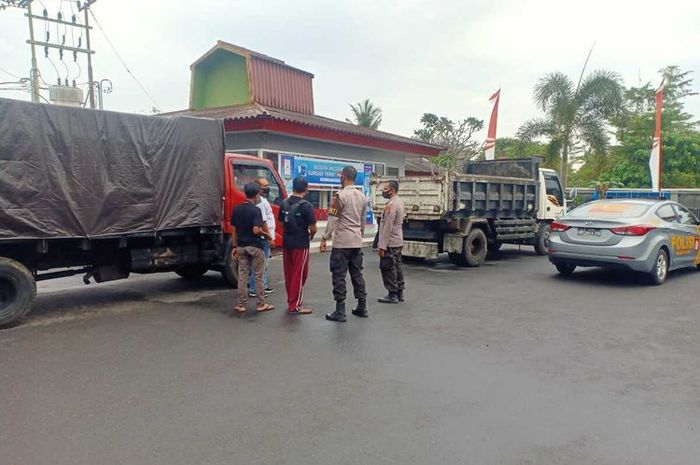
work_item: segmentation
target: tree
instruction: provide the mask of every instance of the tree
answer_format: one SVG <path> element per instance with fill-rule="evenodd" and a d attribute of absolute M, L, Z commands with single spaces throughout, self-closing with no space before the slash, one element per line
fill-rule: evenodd
<path fill-rule="evenodd" d="M 484 125 L 483 121 L 473 117 L 469 117 L 456 123 L 446 117 L 440 117 L 431 113 L 424 113 L 420 121 L 422 127 L 414 131 L 414 137 L 424 142 L 435 144 L 446 148 L 440 155 L 431 159 L 432 163 L 439 168 L 448 171 L 453 171 L 461 166 L 464 161 L 474 159 L 480 154 L 481 144 L 472 138 L 474 133 L 482 129 Z"/>
<path fill-rule="evenodd" d="M 514 138 L 509 138 L 505 137 L 496 139 L 495 159 L 510 158 L 527 158 L 536 156 L 544 158 L 544 160 L 540 167 L 547 168 L 558 169 L 560 163 L 559 154 L 550 152 L 550 145 L 535 141 L 524 141 Z"/>
<path fill-rule="evenodd" d="M 700 187 L 700 134 L 697 122 L 693 120 L 693 116 L 684 111 L 684 100 L 688 97 L 698 94 L 692 91 L 691 71 L 682 71 L 678 66 L 670 66 L 661 70 L 665 84 L 662 118 L 662 187 Z M 647 83 L 639 87 L 633 87 L 625 91 L 626 110 L 613 121 L 616 128 L 616 137 L 619 143 L 611 152 L 611 173 L 627 187 L 650 187 L 651 182 L 648 164 L 654 129 L 656 84 Z"/>
<path fill-rule="evenodd" d="M 382 109 L 379 107 L 374 105 L 368 98 L 363 101 L 354 105 L 350 104 L 351 111 L 353 114 L 352 119 L 346 119 L 347 122 L 372 129 L 378 129 L 382 122 Z"/>
<path fill-rule="evenodd" d="M 559 72 L 549 74 L 540 79 L 534 89 L 534 101 L 545 114 L 544 118 L 531 119 L 523 124 L 518 131 L 518 137 L 525 142 L 541 137 L 548 138 L 551 152 L 560 154 L 561 158 L 560 172 L 562 184 L 566 188 L 571 158 L 585 151 L 596 153 L 604 153 L 608 150 L 609 138 L 606 127 L 610 120 L 617 116 L 623 106 L 623 90 L 618 74 L 604 70 L 598 70 L 583 78 L 583 72 L 576 86 L 569 77 Z"/>

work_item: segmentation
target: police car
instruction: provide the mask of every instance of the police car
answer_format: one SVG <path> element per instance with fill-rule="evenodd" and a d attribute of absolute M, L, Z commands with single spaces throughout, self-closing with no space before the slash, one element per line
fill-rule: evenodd
<path fill-rule="evenodd" d="M 665 200 L 627 199 L 607 199 L 587 203 L 571 211 L 552 224 L 549 239 L 549 260 L 561 274 L 570 275 L 579 267 L 605 267 L 644 273 L 652 284 L 659 285 L 665 281 L 669 271 L 681 268 L 700 266 L 700 223 L 692 212 L 676 202 Z"/>

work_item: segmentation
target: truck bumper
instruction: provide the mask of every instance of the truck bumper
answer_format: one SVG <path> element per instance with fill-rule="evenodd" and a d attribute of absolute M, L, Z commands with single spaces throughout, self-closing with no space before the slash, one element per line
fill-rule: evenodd
<path fill-rule="evenodd" d="M 439 250 L 438 244 L 433 242 L 407 241 L 404 241 L 402 251 L 402 255 L 411 257 L 422 258 L 437 259 Z"/>

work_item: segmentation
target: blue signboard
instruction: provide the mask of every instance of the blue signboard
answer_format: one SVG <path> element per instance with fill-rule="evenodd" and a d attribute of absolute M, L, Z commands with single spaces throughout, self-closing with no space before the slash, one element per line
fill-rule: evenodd
<path fill-rule="evenodd" d="M 357 185 L 364 185 L 364 165 L 360 163 L 352 163 L 297 157 L 293 158 L 292 177 L 304 176 L 310 185 L 333 187 L 340 187 L 340 181 L 339 174 L 345 166 L 351 165 L 357 169 L 358 175 L 356 182 Z"/>

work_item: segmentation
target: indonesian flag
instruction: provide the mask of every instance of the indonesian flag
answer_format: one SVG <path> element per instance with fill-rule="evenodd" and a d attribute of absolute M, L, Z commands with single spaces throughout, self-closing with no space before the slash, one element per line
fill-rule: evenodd
<path fill-rule="evenodd" d="M 664 80 L 656 91 L 656 114 L 655 129 L 649 163 L 652 185 L 652 190 L 655 192 L 661 192 L 662 151 L 661 136 L 662 106 L 664 86 Z"/>
<path fill-rule="evenodd" d="M 498 108 L 501 88 L 489 98 L 489 102 L 493 102 L 494 104 L 491 115 L 488 129 L 487 138 L 484 146 L 485 152 L 485 160 L 493 160 L 495 157 L 495 152 L 496 136 L 498 112 Z"/>

